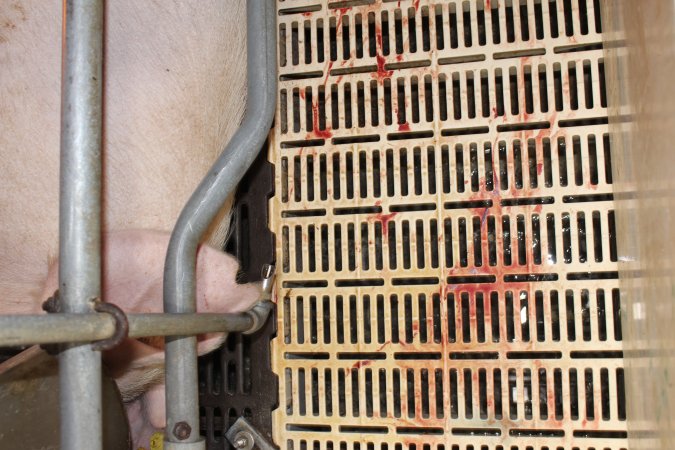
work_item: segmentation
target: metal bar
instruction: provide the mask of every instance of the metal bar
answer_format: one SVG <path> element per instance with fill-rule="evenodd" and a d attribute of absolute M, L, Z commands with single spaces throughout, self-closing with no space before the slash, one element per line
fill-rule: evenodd
<path fill-rule="evenodd" d="M 41 344 L 88 342 L 110 339 L 115 331 L 115 321 L 111 315 L 100 313 L 77 314 L 26 315 L 0 316 L 0 346 L 17 346 Z M 254 317 L 249 313 L 231 314 L 203 313 L 199 314 L 175 314 L 169 315 L 157 313 L 155 314 L 132 314 L 127 316 L 129 327 L 129 337 L 134 338 L 152 336 L 170 336 L 225 332 L 242 332 L 250 330 L 254 324 Z"/>
<path fill-rule="evenodd" d="M 60 194 L 59 252 L 59 289 L 64 313 L 92 313 L 93 300 L 99 296 L 101 280 L 100 247 L 102 65 L 103 0 L 66 0 L 64 4 L 64 22 L 62 71 Z M 60 379 L 61 429 L 61 449 L 101 449 L 102 432 L 101 405 L 101 355 L 86 345 L 69 347 L 59 355 Z"/>
<path fill-rule="evenodd" d="M 130 337 L 165 336 L 187 335 L 222 332 L 237 332 L 249 330 L 254 324 L 252 316 L 248 314 L 222 314 L 202 313 L 200 314 L 139 314 L 128 316 L 130 329 L 128 333 Z"/>
<path fill-rule="evenodd" d="M 168 313 L 193 313 L 196 309 L 195 286 L 195 268 L 197 248 L 201 238 L 222 205 L 234 189 L 252 163 L 264 143 L 271 126 L 275 110 L 276 94 L 276 42 L 274 0 L 247 0 L 247 104 L 246 113 L 242 124 L 181 212 L 171 237 L 165 263 L 164 280 L 164 311 Z M 166 450 L 184 448 L 188 444 L 200 442 L 199 429 L 197 378 L 197 358 L 196 339 L 193 335 L 166 339 L 166 395 L 167 419 Z M 184 433 L 174 433 L 176 424 L 187 425 L 193 432 L 186 437 Z"/>
<path fill-rule="evenodd" d="M 113 335 L 115 328 L 115 324 L 111 315 L 95 313 L 77 314 L 69 314 L 40 315 L 27 315 L 5 316 L 0 317 L 0 346 L 18 346 L 38 344 L 64 343 L 68 342 L 77 343 L 107 339 Z"/>

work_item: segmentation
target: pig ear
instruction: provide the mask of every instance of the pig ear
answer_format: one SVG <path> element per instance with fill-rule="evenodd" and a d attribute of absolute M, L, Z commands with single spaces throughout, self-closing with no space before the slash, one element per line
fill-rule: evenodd
<path fill-rule="evenodd" d="M 113 349 L 105 352 L 103 357 L 107 372 L 115 379 L 123 399 L 129 423 L 134 448 L 144 447 L 149 449 L 150 437 L 157 431 L 165 426 L 164 377 L 164 355 L 162 350 L 135 339 L 125 339 L 122 343 Z"/>
<path fill-rule="evenodd" d="M 155 437 L 155 433 L 160 432 L 166 427 L 166 409 L 164 393 L 164 385 L 160 384 L 155 386 L 142 396 L 131 402 L 125 405 L 131 433 L 132 441 L 132 448 L 153 448 L 152 441 Z"/>
<path fill-rule="evenodd" d="M 157 369 L 162 369 L 164 365 L 164 338 L 156 337 L 154 338 L 126 339 L 116 347 L 104 353 L 103 357 L 108 374 L 116 379 L 125 401 L 129 401 L 133 399 L 146 389 L 164 378 L 157 375 Z M 223 344 L 227 336 L 223 333 L 212 333 L 198 336 L 198 354 L 203 355 L 216 349 Z"/>
<path fill-rule="evenodd" d="M 156 430 L 156 428 L 151 425 L 146 413 L 146 406 L 142 397 L 141 397 L 125 405 L 132 441 L 132 449 L 143 448 L 150 448 L 151 437 Z"/>
<path fill-rule="evenodd" d="M 136 339 L 126 339 L 116 347 L 104 353 L 103 357 L 107 373 L 115 379 L 121 392 L 124 401 L 128 402 L 134 400 L 152 386 L 163 381 L 164 369 L 164 354 L 163 349 L 149 345 Z"/>
<path fill-rule="evenodd" d="M 144 396 L 144 403 L 146 415 L 152 427 L 159 429 L 166 427 L 166 406 L 165 387 L 164 383 L 153 386 Z"/>

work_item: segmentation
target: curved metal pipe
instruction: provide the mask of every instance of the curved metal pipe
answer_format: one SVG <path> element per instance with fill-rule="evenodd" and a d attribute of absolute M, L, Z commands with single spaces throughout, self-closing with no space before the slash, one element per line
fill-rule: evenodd
<path fill-rule="evenodd" d="M 195 272 L 197 248 L 201 238 L 226 199 L 233 191 L 262 148 L 271 127 L 276 108 L 276 56 L 275 9 L 274 0 L 247 0 L 247 103 L 245 116 L 242 124 L 187 203 L 179 217 L 171 237 L 166 257 L 164 273 L 164 313 L 192 313 L 196 311 Z M 192 336 L 166 338 L 166 405 L 167 419 L 166 448 L 181 448 L 200 441 L 199 433 L 196 337 Z M 194 431 L 186 438 L 181 439 L 173 433 L 176 425 L 184 422 Z"/>

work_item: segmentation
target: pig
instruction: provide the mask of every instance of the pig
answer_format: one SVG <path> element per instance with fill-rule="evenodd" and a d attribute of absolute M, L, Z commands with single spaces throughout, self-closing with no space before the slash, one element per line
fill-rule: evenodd
<path fill-rule="evenodd" d="M 156 0 L 150 1 L 119 0 L 106 2 L 104 48 L 103 190 L 102 299 L 116 304 L 127 312 L 162 312 L 162 268 L 171 230 L 185 202 L 237 128 L 243 116 L 245 104 L 246 38 L 245 2 L 241 0 Z M 62 3 L 56 0 L 3 0 L 0 4 L 0 154 L 3 169 L 0 178 L 0 314 L 40 313 L 41 305 L 57 288 L 60 99 Z M 128 340 L 103 355 L 105 365 L 116 379 L 126 403 L 134 447 L 148 446 L 151 434 L 165 425 L 162 339 Z M 228 231 L 232 198 L 222 208 L 200 245 L 197 262 L 198 312 L 235 312 L 249 309 L 259 297 L 258 286 L 236 284 L 237 260 L 220 251 Z M 199 337 L 199 354 L 215 349 L 223 340 L 222 334 Z"/>

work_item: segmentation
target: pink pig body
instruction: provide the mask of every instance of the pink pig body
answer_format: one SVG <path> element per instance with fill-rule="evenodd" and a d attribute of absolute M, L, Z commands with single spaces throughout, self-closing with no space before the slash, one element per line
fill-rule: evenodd
<path fill-rule="evenodd" d="M 105 23 L 103 178 L 104 191 L 103 299 L 131 312 L 161 312 L 163 265 L 169 234 L 185 202 L 236 129 L 244 112 L 246 79 L 245 2 L 212 0 L 150 1 L 117 0 L 106 4 Z M 8 0 L 0 2 L 0 156 L 3 165 L 0 180 L 0 314 L 39 313 L 41 304 L 57 287 L 60 95 L 62 3 L 55 0 Z M 163 352 L 151 343 L 129 340 L 103 357 L 112 370 L 127 402 L 135 446 L 146 445 L 153 430 L 164 426 Z M 228 230 L 230 203 L 224 205 L 198 252 L 197 286 L 198 312 L 233 312 L 247 309 L 258 299 L 258 286 L 236 284 L 237 260 L 219 251 Z M 213 349 L 223 340 L 221 336 L 202 336 L 199 345 L 200 354 Z"/>

